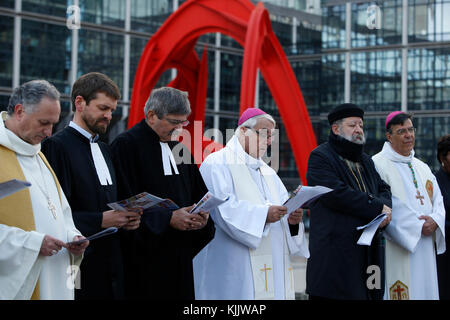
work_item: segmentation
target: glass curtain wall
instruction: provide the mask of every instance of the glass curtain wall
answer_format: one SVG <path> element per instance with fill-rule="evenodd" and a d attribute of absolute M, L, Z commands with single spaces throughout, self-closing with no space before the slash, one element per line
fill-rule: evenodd
<path fill-rule="evenodd" d="M 265 0 L 264 4 L 269 11 L 273 28 L 291 64 L 302 92 L 319 145 L 328 140 L 329 128 L 326 116 L 332 107 L 346 101 L 356 103 L 365 109 L 367 143 L 365 151 L 370 154 L 378 153 L 384 141 L 384 119 L 390 111 L 402 109 L 414 114 L 414 123 L 417 128 L 416 155 L 434 168 L 438 168 L 435 147 L 439 136 L 449 133 L 450 101 L 450 20 L 450 0 L 388 0 L 384 1 L 304 0 Z M 62 93 L 63 119 L 71 119 L 69 98 L 72 81 L 82 74 L 91 71 L 103 72 L 112 78 L 121 88 L 122 97 L 110 130 L 102 139 L 109 141 L 126 128 L 129 102 L 132 92 L 134 78 L 141 54 L 147 42 L 176 8 L 186 2 L 179 0 L 15 0 L 2 0 L 0 6 L 0 109 L 5 110 L 13 86 L 32 79 L 45 78 L 54 84 Z M 233 39 L 225 35 L 207 34 L 198 39 L 197 53 L 207 48 L 209 73 L 206 108 L 205 129 L 218 128 L 225 135 L 226 129 L 234 129 L 239 115 L 240 82 L 244 49 Z M 276 117 L 280 133 L 280 175 L 289 187 L 300 183 L 291 148 L 276 105 L 263 77 L 259 75 L 256 105 Z M 72 4 L 80 7 L 81 28 L 77 30 L 68 29 L 66 22 L 70 15 L 66 10 Z M 162 74 L 157 86 L 168 84 L 176 73 L 170 69 Z M 56 130 L 63 127 L 63 120 Z"/>

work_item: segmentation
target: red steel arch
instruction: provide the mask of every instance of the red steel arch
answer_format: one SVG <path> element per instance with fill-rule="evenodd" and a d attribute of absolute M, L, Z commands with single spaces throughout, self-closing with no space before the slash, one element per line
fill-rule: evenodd
<path fill-rule="evenodd" d="M 258 67 L 277 105 L 291 145 L 302 182 L 306 185 L 306 171 L 309 154 L 317 146 L 315 137 L 303 97 L 295 76 L 276 36 L 273 32 L 268 13 L 261 2 L 255 6 L 248 0 L 188 0 L 175 11 L 149 40 L 142 54 L 134 80 L 128 126 L 132 126 L 144 117 L 143 108 L 148 96 L 163 72 L 168 69 L 176 68 L 178 72 L 177 76 L 169 85 L 189 92 L 192 113 L 190 117 L 191 125 L 187 128 L 192 135 L 195 127 L 191 124 L 195 121 L 204 121 L 208 73 L 205 49 L 200 61 L 194 49 L 198 37 L 204 34 L 217 32 L 233 37 L 244 49 L 244 54 L 241 84 L 240 113 L 254 105 L 255 84 Z M 201 163 L 201 152 L 194 147 L 194 157 Z M 201 148 L 203 150 L 211 141 L 205 140 Z"/>

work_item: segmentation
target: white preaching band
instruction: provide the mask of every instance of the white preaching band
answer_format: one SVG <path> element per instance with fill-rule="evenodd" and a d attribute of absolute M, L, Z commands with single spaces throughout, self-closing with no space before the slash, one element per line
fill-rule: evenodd
<path fill-rule="evenodd" d="M 99 134 L 93 135 L 72 121 L 70 121 L 69 126 L 75 129 L 89 140 L 91 152 L 94 163 L 95 168 L 101 185 L 112 185 L 112 179 L 107 165 L 103 155 L 97 142 L 99 138 Z"/>

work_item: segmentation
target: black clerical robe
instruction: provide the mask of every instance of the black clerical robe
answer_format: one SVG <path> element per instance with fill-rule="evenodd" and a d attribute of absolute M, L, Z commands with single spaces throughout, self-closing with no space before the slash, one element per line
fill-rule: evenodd
<path fill-rule="evenodd" d="M 357 227 L 366 224 L 381 213 L 384 204 L 392 208 L 390 187 L 380 177 L 376 170 L 372 159 L 362 151 L 362 145 L 357 145 L 331 133 L 329 141 L 319 146 L 311 152 L 308 163 L 307 172 L 307 181 L 310 186 L 320 185 L 332 188 L 332 192 L 325 194 L 310 206 L 310 231 L 309 242 L 310 256 L 308 260 L 306 276 L 306 291 L 310 296 L 335 299 L 381 299 L 384 292 L 384 240 L 379 230 L 375 235 L 371 246 L 356 245 L 362 231 L 357 231 Z M 374 271 L 366 272 L 369 265 L 379 266 L 380 288 L 368 288 L 367 281 Z M 361 169 L 351 169 L 344 159 L 360 164 Z"/>
<path fill-rule="evenodd" d="M 144 212 L 138 230 L 126 232 L 126 240 L 123 244 L 126 292 L 127 298 L 174 299 L 194 299 L 193 271 L 192 260 L 199 251 L 213 238 L 215 229 L 211 218 L 203 229 L 192 231 L 179 231 L 170 226 L 172 211 L 162 210 L 158 212 Z M 200 200 L 207 190 L 197 166 L 189 153 L 190 163 L 183 163 L 176 165 L 180 174 L 164 175 L 161 149 L 159 136 L 143 120 L 129 130 L 118 136 L 112 144 L 113 157 L 118 180 L 120 198 L 126 198 L 142 192 L 147 192 L 162 198 L 169 198 L 181 207 L 189 206 Z M 169 142 L 169 146 L 172 150 L 179 142 Z M 184 152 L 190 152 L 185 148 Z"/>
<path fill-rule="evenodd" d="M 113 184 L 105 186 L 100 184 L 94 164 L 88 139 L 72 127 L 68 127 L 42 142 L 42 150 L 56 174 L 71 207 L 74 222 L 78 230 L 86 237 L 103 230 L 101 226 L 104 211 L 111 210 L 106 204 L 117 200 L 117 190 L 116 179 L 109 146 L 102 142 L 98 142 L 99 146 L 110 172 Z M 84 254 L 84 258 L 80 268 L 81 289 L 75 290 L 75 299 L 123 299 L 123 273 L 119 234 L 114 234 L 91 242 Z"/>

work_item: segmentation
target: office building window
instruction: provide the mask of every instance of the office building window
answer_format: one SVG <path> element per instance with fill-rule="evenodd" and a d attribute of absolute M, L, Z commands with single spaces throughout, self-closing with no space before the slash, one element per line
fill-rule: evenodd
<path fill-rule="evenodd" d="M 66 17 L 66 10 L 69 5 L 67 0 L 22 0 L 22 11 L 37 13 L 60 17 Z"/>
<path fill-rule="evenodd" d="M 450 14 L 450 0 L 408 0 L 408 13 L 409 17 L 408 24 L 408 42 L 446 41 L 450 41 L 450 21 L 447 16 Z"/>
<path fill-rule="evenodd" d="M 12 85 L 12 81 L 13 51 L 14 24 L 14 18 L 8 17 L 1 17 L 0 20 L 0 86 L 9 87 Z"/>
<path fill-rule="evenodd" d="M 384 1 L 377 4 L 380 14 L 379 29 L 373 26 L 379 21 L 370 20 L 375 17 L 374 11 L 371 11 L 369 16 L 368 10 L 369 6 L 373 6 L 373 2 L 359 3 L 352 3 L 352 28 L 351 39 L 352 47 L 360 47 L 395 44 L 401 44 L 402 38 L 402 0 L 395 0 L 391 1 Z M 370 29 L 367 24 L 368 20 L 373 23 L 373 25 L 369 23 Z"/>
<path fill-rule="evenodd" d="M 397 110 L 401 108 L 401 50 L 394 50 L 392 51 L 381 51 L 353 53 L 351 56 L 351 101 L 357 104 L 366 111 L 386 111 Z"/>
<path fill-rule="evenodd" d="M 131 0 L 131 29 L 135 31 L 151 33 L 155 33 L 173 11 L 173 0 L 150 1 L 146 0 Z M 123 0 L 119 0 L 117 1 L 124 2 Z"/>
<path fill-rule="evenodd" d="M 242 70 L 242 63 L 243 57 L 234 54 L 222 53 L 221 56 L 220 89 L 220 98 L 221 96 L 220 108 L 221 110 L 238 112 L 240 103 L 240 82 Z"/>
<path fill-rule="evenodd" d="M 81 28 L 79 32 L 78 68 L 78 76 L 90 72 L 100 72 L 107 75 L 118 85 L 122 93 L 123 77 L 123 54 L 124 40 L 123 36 L 110 33 L 93 31 Z"/>
<path fill-rule="evenodd" d="M 408 110 L 423 110 L 450 109 L 450 48 L 431 48 L 429 49 L 413 49 L 408 51 Z"/>
<path fill-rule="evenodd" d="M 345 24 L 345 18 L 346 14 L 345 5 L 338 5 L 334 6 L 329 6 L 323 7 L 322 12 L 322 49 L 341 48 L 345 48 L 346 39 Z"/>
<path fill-rule="evenodd" d="M 57 25 L 23 19 L 22 24 L 21 51 L 20 84 L 35 79 L 45 79 L 54 85 L 62 93 L 70 93 L 68 79 L 70 68 L 70 47 L 71 31 L 64 26 Z"/>
<path fill-rule="evenodd" d="M 125 1 L 121 0 L 104 0 L 100 1 L 84 0 L 79 0 L 79 4 L 81 11 L 81 21 L 86 22 L 102 25 L 112 26 L 120 28 L 124 28 L 125 14 Z"/>

